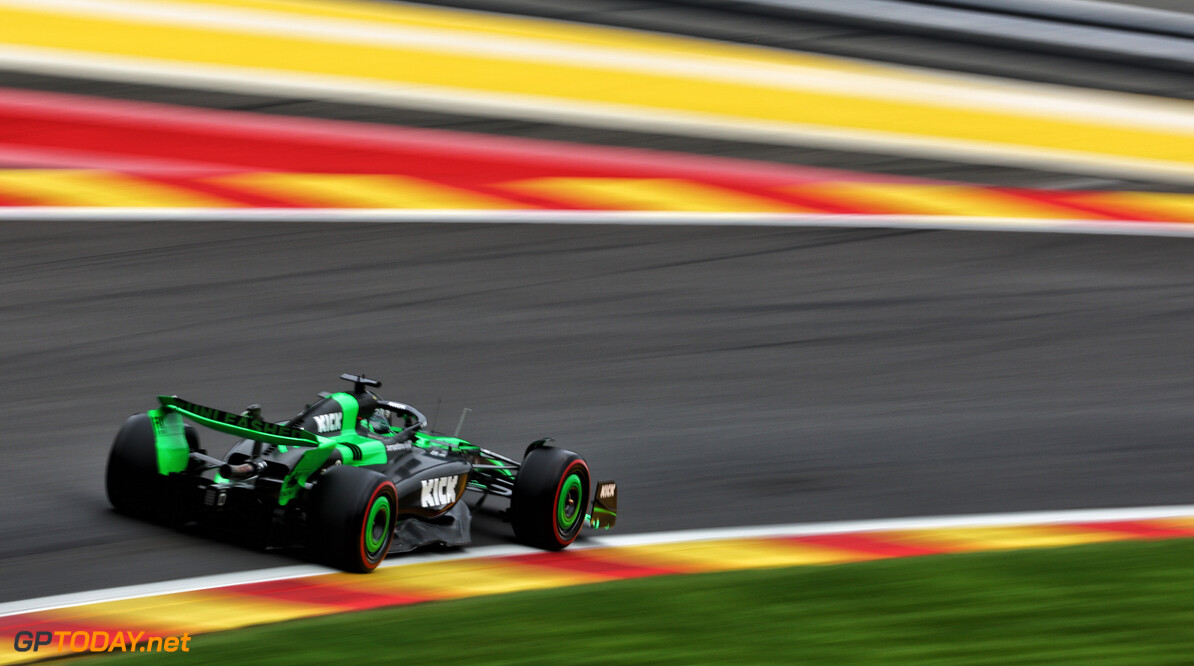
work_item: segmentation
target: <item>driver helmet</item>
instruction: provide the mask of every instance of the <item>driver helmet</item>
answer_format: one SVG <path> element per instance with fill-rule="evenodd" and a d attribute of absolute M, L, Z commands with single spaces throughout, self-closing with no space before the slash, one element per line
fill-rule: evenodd
<path fill-rule="evenodd" d="M 366 425 L 371 432 L 380 435 L 389 435 L 392 431 L 392 427 L 390 421 L 390 414 L 388 410 L 377 408 L 370 413 L 366 420 Z M 376 395 L 372 396 L 376 399 Z"/>

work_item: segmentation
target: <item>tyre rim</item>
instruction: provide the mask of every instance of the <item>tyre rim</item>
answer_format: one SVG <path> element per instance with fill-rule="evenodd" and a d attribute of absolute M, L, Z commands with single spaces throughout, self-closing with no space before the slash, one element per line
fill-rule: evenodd
<path fill-rule="evenodd" d="M 375 557 L 384 545 L 388 536 L 390 520 L 392 510 L 389 497 L 381 496 L 372 505 L 366 522 L 365 541 L 367 554 L 371 557 Z"/>
<path fill-rule="evenodd" d="M 560 496 L 557 508 L 557 523 L 561 534 L 568 534 L 579 522 L 582 511 L 582 494 L 583 482 L 578 474 L 572 473 L 566 477 L 561 487 Z"/>

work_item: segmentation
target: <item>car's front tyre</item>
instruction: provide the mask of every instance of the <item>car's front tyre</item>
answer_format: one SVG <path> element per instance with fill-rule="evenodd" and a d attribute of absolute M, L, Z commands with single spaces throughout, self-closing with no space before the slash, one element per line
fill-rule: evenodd
<path fill-rule="evenodd" d="M 511 505 L 511 521 L 516 537 L 525 544 L 549 550 L 562 550 L 576 540 L 586 520 L 587 500 L 591 492 L 591 478 L 587 464 L 581 456 L 571 451 L 549 447 L 531 449 L 523 460 L 515 481 Z"/>

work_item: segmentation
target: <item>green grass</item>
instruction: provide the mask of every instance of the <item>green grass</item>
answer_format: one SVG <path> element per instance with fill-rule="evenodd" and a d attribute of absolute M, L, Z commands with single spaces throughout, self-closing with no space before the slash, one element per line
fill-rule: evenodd
<path fill-rule="evenodd" d="M 111 662 L 212 663 L 358 664 L 371 663 L 613 664 L 782 663 L 837 664 L 1188 664 L 1194 662 L 1194 540 L 1122 543 L 1043 550 L 936 556 L 842 565 L 652 578 L 347 614 L 194 637 L 188 654 L 131 655 L 104 659 Z"/>

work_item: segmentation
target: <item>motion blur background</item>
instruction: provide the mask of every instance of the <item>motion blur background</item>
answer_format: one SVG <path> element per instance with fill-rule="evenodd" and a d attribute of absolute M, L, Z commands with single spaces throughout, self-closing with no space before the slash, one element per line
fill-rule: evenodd
<path fill-rule="evenodd" d="M 1192 252 L 1182 229 L 1193 220 L 1193 19 L 1185 2 L 973 1 L 677 2 L 628 0 L 401 2 L 0 0 L 0 329 L 4 332 L 0 510 L 0 601 L 289 563 L 293 555 L 261 553 L 137 523 L 111 512 L 102 485 L 109 442 L 124 418 L 166 393 L 230 409 L 258 401 L 268 418 L 285 419 L 347 370 L 381 378 L 385 395 L 417 405 L 447 429 L 465 406 L 473 409 L 463 436 L 510 455 L 544 434 L 586 455 L 598 476 L 620 481 L 622 532 L 977 512 L 1190 503 Z M 666 224 L 578 224 L 584 211 L 652 211 Z M 345 222 L 345 210 L 407 210 L 401 224 Z M 1017 232 L 1043 220 L 1117 235 Z M 505 525 L 479 520 L 478 543 L 509 542 Z M 473 211 L 448 223 L 430 223 L 430 210 Z M 801 226 L 709 224 L 764 220 Z M 259 208 L 291 213 L 266 224 Z"/>

